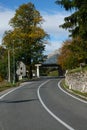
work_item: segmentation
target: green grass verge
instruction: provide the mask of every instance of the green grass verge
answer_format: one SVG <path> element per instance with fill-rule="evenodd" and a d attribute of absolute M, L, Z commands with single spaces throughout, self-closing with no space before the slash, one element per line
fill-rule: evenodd
<path fill-rule="evenodd" d="M 77 94 L 82 96 L 87 97 L 87 92 L 84 93 L 76 90 L 72 90 L 73 92 Z"/>
<path fill-rule="evenodd" d="M 10 88 L 18 86 L 20 83 L 14 83 L 16 84 L 5 82 L 7 81 L 2 81 L 4 82 L 0 82 L 0 92 Z"/>
<path fill-rule="evenodd" d="M 65 89 L 69 89 L 69 85 L 68 87 L 65 83 L 65 80 L 63 79 L 60 85 L 61 85 L 61 87 Z"/>
<path fill-rule="evenodd" d="M 52 71 L 47 75 L 50 76 L 58 76 L 58 71 L 54 70 L 56 71 Z"/>
<path fill-rule="evenodd" d="M 83 67 L 82 68 L 80 67 L 79 67 L 71 70 L 70 69 L 68 73 L 72 73 L 79 72 L 84 71 L 82 72 L 87 71 L 87 66 Z"/>

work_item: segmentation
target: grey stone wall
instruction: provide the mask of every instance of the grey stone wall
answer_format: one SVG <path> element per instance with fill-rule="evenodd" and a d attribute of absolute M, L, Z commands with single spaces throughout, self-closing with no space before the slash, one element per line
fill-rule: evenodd
<path fill-rule="evenodd" d="M 79 72 L 71 73 L 67 72 L 65 76 L 65 81 L 66 85 L 70 86 L 69 87 L 69 89 L 77 90 L 83 92 L 87 92 L 87 71 L 85 72 Z"/>

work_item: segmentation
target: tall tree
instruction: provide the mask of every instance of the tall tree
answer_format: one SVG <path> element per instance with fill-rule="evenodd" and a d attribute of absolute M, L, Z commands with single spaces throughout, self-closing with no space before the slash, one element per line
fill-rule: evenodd
<path fill-rule="evenodd" d="M 83 50 L 85 53 L 83 60 L 87 58 L 87 0 L 56 0 L 56 3 L 64 7 L 66 11 L 73 10 L 73 12 L 70 16 L 66 17 L 65 17 L 64 21 L 65 19 L 65 23 L 59 26 L 65 29 L 68 29 L 70 33 L 70 36 L 72 36 L 72 38 L 75 38 L 75 42 L 76 42 L 76 38 L 80 37 L 81 41 L 81 44 L 79 45 L 83 45 L 80 47 L 84 49 Z M 78 43 L 78 40 L 77 41 Z"/>
<path fill-rule="evenodd" d="M 48 36 L 44 30 L 45 29 L 41 28 L 41 25 L 43 21 L 43 19 L 39 12 L 39 11 L 36 10 L 34 4 L 30 3 L 26 4 L 24 4 L 19 7 L 16 11 L 15 16 L 10 20 L 10 24 L 13 28 L 13 30 L 6 32 L 3 38 L 3 45 L 4 43 L 7 47 L 11 46 L 10 47 L 14 46 L 17 58 L 17 60 L 23 60 L 24 63 L 28 66 L 29 66 L 30 78 L 32 77 L 32 63 L 39 62 L 43 57 L 43 52 L 45 48 L 45 41 Z"/>
<path fill-rule="evenodd" d="M 6 56 L 7 52 L 6 54 L 6 50 L 1 44 L 0 47 L 0 77 L 1 79 L 5 79 L 7 76 L 7 60 Z"/>
<path fill-rule="evenodd" d="M 72 40 L 66 40 L 62 45 L 62 46 L 59 50 L 60 54 L 58 58 L 58 64 L 60 64 L 60 66 L 61 66 L 63 70 L 75 68 L 78 64 L 78 60 L 77 53 L 76 54 L 75 50 L 76 49 L 72 50 L 73 49 L 72 45 L 73 47 Z"/>
<path fill-rule="evenodd" d="M 71 31 L 71 36 L 78 36 L 78 35 L 87 40 L 87 0 L 57 0 L 56 3 L 63 6 L 65 9 L 65 10 L 70 11 L 68 10 L 73 10 L 73 12 L 70 16 L 66 17 L 65 17 L 64 21 L 65 19 L 65 23 L 60 26 L 66 29 L 69 29 L 70 33 Z"/>

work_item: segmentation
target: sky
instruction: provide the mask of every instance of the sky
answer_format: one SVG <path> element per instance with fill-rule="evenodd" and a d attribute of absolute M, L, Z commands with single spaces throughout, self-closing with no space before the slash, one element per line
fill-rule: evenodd
<path fill-rule="evenodd" d="M 46 45 L 44 54 L 49 54 L 58 49 L 62 46 L 63 42 L 68 39 L 68 35 L 69 35 L 68 31 L 61 28 L 59 28 L 59 24 L 60 26 L 63 22 L 64 24 L 64 17 L 69 16 L 71 12 L 67 12 L 60 6 L 56 4 L 55 5 L 55 0 L 0 0 L 0 44 L 2 43 L 2 39 L 4 32 L 12 28 L 10 27 L 9 22 L 9 21 L 13 16 L 14 18 L 15 10 L 19 8 L 20 5 L 30 2 L 34 4 L 36 9 L 37 10 L 39 11 L 44 20 L 43 25 L 42 23 L 42 28 L 44 29 L 47 34 L 49 34 L 50 38 L 48 39 L 48 43 Z"/>

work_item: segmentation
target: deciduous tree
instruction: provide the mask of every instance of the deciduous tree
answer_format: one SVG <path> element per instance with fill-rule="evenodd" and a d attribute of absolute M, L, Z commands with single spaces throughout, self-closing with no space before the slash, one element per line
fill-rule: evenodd
<path fill-rule="evenodd" d="M 15 49 L 15 55 L 16 53 L 17 60 L 21 60 L 22 61 L 28 66 L 29 66 L 29 75 L 31 79 L 32 75 L 32 64 L 37 62 L 37 63 L 43 59 L 43 52 L 45 48 L 45 40 L 47 39 L 48 35 L 41 26 L 43 20 L 42 16 L 41 16 L 39 11 L 36 10 L 34 4 L 30 3 L 26 4 L 24 4 L 19 7 L 16 11 L 15 15 L 10 21 L 10 25 L 11 25 L 13 29 L 10 31 L 6 32 L 3 38 L 3 44 L 4 44 L 8 47 L 12 48 L 13 45 Z"/>
<path fill-rule="evenodd" d="M 7 61 L 6 54 L 6 50 L 1 44 L 0 46 L 0 79 L 2 79 L 2 80 L 6 78 L 7 74 Z"/>
<path fill-rule="evenodd" d="M 78 60 L 79 58 L 77 51 L 77 48 L 74 48 L 73 50 L 73 44 L 72 40 L 67 40 L 61 45 L 63 46 L 59 49 L 60 53 L 59 57 L 58 58 L 58 64 L 60 64 L 64 70 L 69 69 L 71 69 L 77 67 L 79 64 Z"/>

